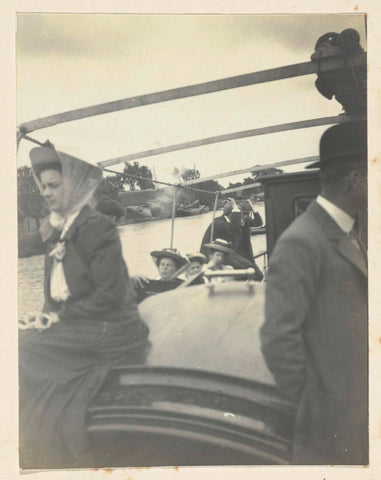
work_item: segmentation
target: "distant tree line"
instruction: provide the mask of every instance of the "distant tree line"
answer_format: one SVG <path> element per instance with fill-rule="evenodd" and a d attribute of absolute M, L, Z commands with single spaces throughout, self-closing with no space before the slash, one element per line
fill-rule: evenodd
<path fill-rule="evenodd" d="M 141 165 L 136 161 L 132 163 L 125 162 L 124 171 L 103 178 L 95 193 L 97 201 L 97 210 L 103 213 L 118 219 L 124 215 L 124 209 L 118 198 L 119 193 L 127 189 L 133 191 L 137 188 L 142 190 L 155 188 L 152 171 L 147 165 Z M 34 180 L 31 168 L 26 165 L 17 169 L 18 195 L 18 218 L 19 226 L 27 217 L 34 218 L 38 227 L 41 219 L 48 214 L 47 206 Z M 217 180 L 209 180 L 196 183 L 191 186 L 204 191 L 206 193 L 187 190 L 189 201 L 197 200 L 202 204 L 212 208 L 214 203 L 215 196 L 206 192 L 215 192 L 225 190 Z M 283 173 L 283 170 L 276 168 L 268 168 L 253 172 L 250 177 L 244 178 L 241 182 L 229 183 L 228 189 L 257 182 L 259 178 L 265 175 L 274 175 Z M 173 171 L 173 177 L 180 183 L 201 178 L 200 171 L 195 168 L 182 168 L 181 170 L 176 167 Z M 249 197 L 251 193 L 258 193 L 258 188 L 253 186 L 253 190 L 249 189 L 244 191 L 244 196 Z M 132 175 L 143 178 L 135 178 L 127 175 Z M 232 194 L 233 198 L 238 194 Z M 260 186 L 259 191 L 262 191 Z"/>
<path fill-rule="evenodd" d="M 136 161 L 132 163 L 126 163 L 123 172 L 107 176 L 103 178 L 95 193 L 95 197 L 97 200 L 97 208 L 100 212 L 116 218 L 117 219 L 124 215 L 124 209 L 118 199 L 118 193 L 126 189 L 134 191 L 136 188 L 143 189 L 155 188 L 155 184 L 151 181 L 153 177 L 152 172 L 148 166 L 140 164 Z M 27 217 L 35 219 L 38 228 L 41 219 L 45 217 L 48 213 L 47 205 L 37 186 L 33 176 L 30 166 L 24 166 L 17 169 L 18 201 L 18 220 L 19 226 Z M 125 175 L 132 174 L 143 178 L 136 178 Z"/>
<path fill-rule="evenodd" d="M 234 183 L 230 182 L 228 188 L 233 188 L 256 183 L 261 179 L 259 178 L 269 175 L 276 175 L 284 173 L 282 169 L 271 167 L 258 170 L 251 172 L 251 176 L 243 179 L 243 181 Z M 231 193 L 231 197 L 234 198 L 238 196 L 249 197 L 252 195 L 263 193 L 263 188 L 261 184 L 260 186 L 256 186 L 251 189 L 249 188 L 242 191 L 242 194 L 240 191 Z"/>

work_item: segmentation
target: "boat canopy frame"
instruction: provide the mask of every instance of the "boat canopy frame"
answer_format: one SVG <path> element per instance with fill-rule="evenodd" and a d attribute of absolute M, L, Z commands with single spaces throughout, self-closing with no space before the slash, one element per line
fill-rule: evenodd
<path fill-rule="evenodd" d="M 24 139 L 41 145 L 45 145 L 27 134 L 28 133 L 60 124 L 90 117 L 143 106 L 202 95 L 210 93 L 307 75 L 350 68 L 366 63 L 366 53 L 356 57 L 349 58 L 344 55 L 335 55 L 304 62 L 226 78 L 137 96 L 87 107 L 72 110 L 25 122 L 19 125 L 17 135 L 17 146 Z M 110 171 L 106 167 L 146 157 L 238 139 L 286 131 L 340 123 L 356 119 L 364 120 L 366 116 L 355 116 L 344 113 L 340 115 L 304 120 L 241 131 L 165 146 L 98 162 L 99 166 L 106 171 Z M 172 211 L 171 236 L 170 244 L 173 245 L 176 195 L 180 187 L 197 190 L 192 185 L 208 181 L 249 172 L 253 172 L 264 169 L 262 164 L 257 166 L 222 173 L 175 184 L 150 180 L 154 183 L 160 183 L 175 186 Z M 305 157 L 266 164 L 266 168 L 314 162 L 319 157 Z M 201 191 L 215 195 L 213 218 L 221 195 L 253 187 L 257 184 L 250 184 L 244 186 L 213 192 L 206 190 Z M 112 172 L 127 176 L 133 175 L 120 172 Z"/>

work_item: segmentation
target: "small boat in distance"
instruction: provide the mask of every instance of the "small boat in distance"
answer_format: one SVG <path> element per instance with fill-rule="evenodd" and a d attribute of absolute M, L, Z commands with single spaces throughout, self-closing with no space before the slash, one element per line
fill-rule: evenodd
<path fill-rule="evenodd" d="M 182 203 L 177 205 L 176 210 L 176 216 L 179 217 L 185 217 L 202 214 L 203 213 L 208 213 L 209 211 L 209 207 L 205 205 L 200 205 L 199 201 L 195 199 L 195 201 L 187 205 L 183 205 Z"/>

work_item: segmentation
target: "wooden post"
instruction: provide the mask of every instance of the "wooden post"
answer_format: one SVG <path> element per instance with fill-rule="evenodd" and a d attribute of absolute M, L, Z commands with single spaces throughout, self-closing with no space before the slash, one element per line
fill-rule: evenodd
<path fill-rule="evenodd" d="M 213 214 L 211 228 L 211 233 L 210 242 L 213 242 L 214 232 L 214 223 L 215 215 L 218 204 L 218 202 L 220 195 L 221 192 L 218 191 L 216 194 L 214 204 L 213 210 Z"/>
<path fill-rule="evenodd" d="M 176 212 L 176 203 L 177 205 L 176 199 L 178 188 L 177 186 L 174 192 L 172 207 L 172 216 L 171 231 L 171 235 L 170 248 L 173 248 L 174 232 L 174 227 Z"/>

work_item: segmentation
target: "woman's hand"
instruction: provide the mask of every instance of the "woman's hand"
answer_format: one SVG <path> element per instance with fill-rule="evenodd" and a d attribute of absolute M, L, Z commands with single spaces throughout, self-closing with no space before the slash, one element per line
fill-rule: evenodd
<path fill-rule="evenodd" d="M 21 330 L 23 330 L 35 328 L 35 324 L 36 318 L 38 314 L 37 312 L 32 312 L 34 313 L 28 313 L 27 318 L 25 319 L 20 320 L 18 323 L 18 328 Z"/>
<path fill-rule="evenodd" d="M 237 204 L 235 199 L 230 197 L 228 198 L 232 206 L 233 210 L 239 210 L 239 208 Z"/>
<path fill-rule="evenodd" d="M 43 312 L 36 313 L 32 313 L 28 314 L 27 319 L 19 322 L 19 329 L 24 330 L 34 328 L 40 331 L 46 330 L 52 326 L 52 324 L 57 323 L 59 319 L 58 315 L 54 312 L 45 313 Z"/>
<path fill-rule="evenodd" d="M 145 287 L 144 283 L 145 284 L 149 283 L 150 279 L 147 276 L 141 275 L 133 277 L 132 276 L 132 280 L 135 286 L 137 286 L 141 288 L 143 288 Z"/>

